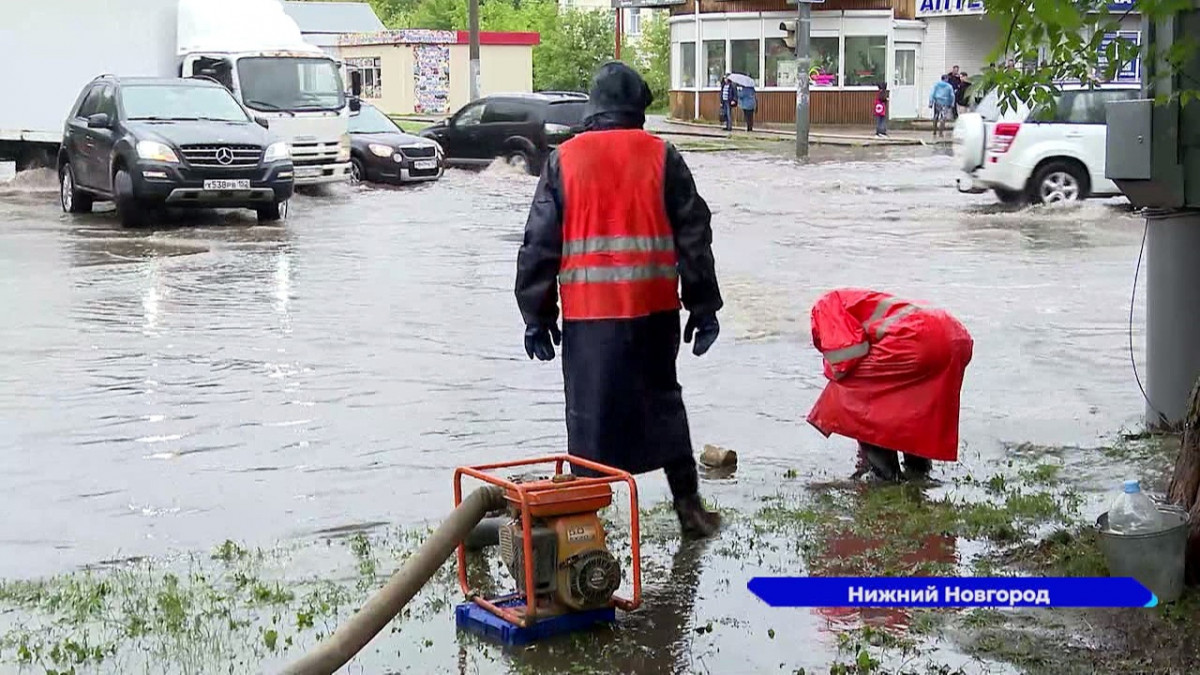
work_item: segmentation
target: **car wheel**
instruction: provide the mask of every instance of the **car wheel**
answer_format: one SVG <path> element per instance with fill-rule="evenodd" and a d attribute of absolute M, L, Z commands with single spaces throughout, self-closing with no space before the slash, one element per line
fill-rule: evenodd
<path fill-rule="evenodd" d="M 1087 188 L 1086 179 L 1078 166 L 1064 162 L 1051 162 L 1036 173 L 1031 184 L 1030 196 L 1032 201 L 1041 204 L 1047 204 L 1063 202 L 1076 202 L 1087 198 Z"/>
<path fill-rule="evenodd" d="M 505 160 L 508 165 L 521 170 L 529 174 L 533 174 L 532 163 L 527 153 L 521 150 L 513 150 L 507 154 Z"/>
<path fill-rule="evenodd" d="M 999 201 L 1004 204 L 1009 205 L 1019 205 L 1024 204 L 1027 200 L 1026 195 L 1019 191 L 1014 191 L 1001 188 L 996 188 L 994 191 Z"/>
<path fill-rule="evenodd" d="M 149 224 L 149 210 L 137 200 L 134 191 L 132 177 L 124 168 L 118 170 L 113 179 L 114 191 L 114 201 L 118 215 L 123 226 L 133 228 L 144 227 Z"/>
<path fill-rule="evenodd" d="M 259 222 L 269 222 L 285 220 L 287 216 L 290 199 L 279 202 L 276 202 L 268 206 L 261 207 L 256 210 Z"/>
<path fill-rule="evenodd" d="M 364 180 L 365 174 L 365 170 L 360 160 L 356 158 L 351 159 L 350 176 L 350 182 L 355 185 L 359 184 Z"/>
<path fill-rule="evenodd" d="M 62 209 L 65 213 L 87 213 L 92 210 L 93 202 L 91 195 L 80 191 L 77 187 L 71 163 L 64 163 L 59 172 L 60 176 L 60 202 Z"/>

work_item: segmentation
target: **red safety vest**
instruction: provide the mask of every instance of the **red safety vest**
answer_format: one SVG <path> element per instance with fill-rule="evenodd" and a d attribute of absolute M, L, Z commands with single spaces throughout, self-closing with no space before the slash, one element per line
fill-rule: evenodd
<path fill-rule="evenodd" d="M 641 130 L 607 130 L 584 132 L 558 147 L 563 198 L 563 255 L 558 279 L 564 320 L 629 319 L 682 308 L 678 292 L 677 258 L 672 228 L 667 215 L 664 194 L 665 142 Z"/>

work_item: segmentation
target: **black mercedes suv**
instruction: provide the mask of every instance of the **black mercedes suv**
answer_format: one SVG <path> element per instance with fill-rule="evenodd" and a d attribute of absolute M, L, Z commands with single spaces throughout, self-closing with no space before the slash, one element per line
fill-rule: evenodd
<path fill-rule="evenodd" d="M 576 134 L 583 123 L 589 96 L 583 92 L 548 92 L 505 94 L 493 94 L 469 103 L 444 121 L 421 131 L 420 135 L 437 141 L 444 149 L 447 166 L 487 166 L 497 158 L 502 158 L 510 164 L 525 169 L 528 173 L 539 175 L 550 151 Z"/>
<path fill-rule="evenodd" d="M 259 220 L 270 221 L 286 217 L 287 205 L 293 193 L 293 167 L 288 145 L 268 132 L 265 120 L 253 118 L 223 86 L 207 78 L 126 78 L 104 75 L 85 85 L 68 116 L 58 159 L 61 206 L 66 213 L 88 213 L 95 201 L 113 201 L 123 226 L 145 226 L 154 210 L 164 207 L 246 208 L 256 210 Z"/>

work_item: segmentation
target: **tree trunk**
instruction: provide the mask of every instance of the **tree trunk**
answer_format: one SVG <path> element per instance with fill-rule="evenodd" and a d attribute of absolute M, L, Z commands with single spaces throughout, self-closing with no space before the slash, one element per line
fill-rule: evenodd
<path fill-rule="evenodd" d="M 1181 440 L 1181 445 L 1167 493 L 1169 501 L 1189 510 L 1191 517 L 1191 530 L 1188 543 L 1186 580 L 1189 585 L 1200 584 L 1200 493 L 1200 411 L 1200 379 L 1198 379 L 1190 395 Z"/>

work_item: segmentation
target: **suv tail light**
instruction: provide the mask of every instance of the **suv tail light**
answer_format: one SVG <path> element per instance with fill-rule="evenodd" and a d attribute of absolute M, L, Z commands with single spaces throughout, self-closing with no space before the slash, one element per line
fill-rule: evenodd
<path fill-rule="evenodd" d="M 989 148 L 990 152 L 997 154 L 1002 154 L 1008 151 L 1014 141 L 1017 134 L 1021 126 L 1021 123 L 998 123 L 994 128 L 992 141 Z"/>

